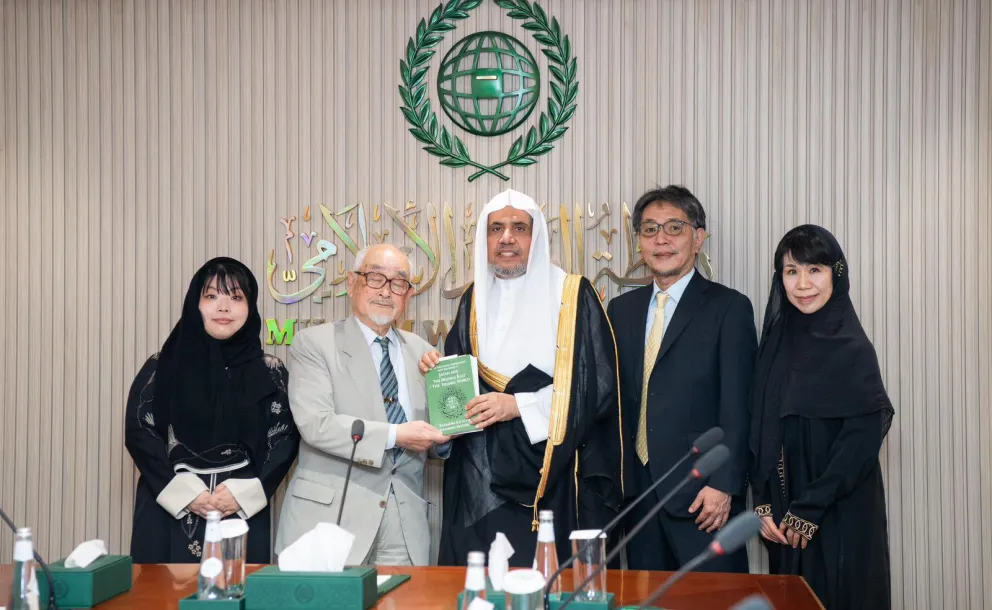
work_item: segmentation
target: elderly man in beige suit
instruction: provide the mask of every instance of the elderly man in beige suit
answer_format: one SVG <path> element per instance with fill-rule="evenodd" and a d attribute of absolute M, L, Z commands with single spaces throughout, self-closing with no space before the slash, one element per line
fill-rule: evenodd
<path fill-rule="evenodd" d="M 289 354 L 289 404 L 302 437 L 298 466 L 289 485 L 278 528 L 275 547 L 277 554 L 321 522 L 336 522 L 352 447 L 351 430 L 355 418 L 365 421 L 364 437 L 358 444 L 340 526 L 356 536 L 347 564 L 428 565 L 430 538 L 423 488 L 423 471 L 428 454 L 445 458 L 448 439 L 427 422 L 425 385 L 417 363 L 432 346 L 414 334 L 391 327 L 404 310 L 412 291 L 409 257 L 393 246 L 383 243 L 358 252 L 353 271 L 348 274 L 348 290 L 354 314 L 347 319 L 304 329 L 295 338 Z"/>

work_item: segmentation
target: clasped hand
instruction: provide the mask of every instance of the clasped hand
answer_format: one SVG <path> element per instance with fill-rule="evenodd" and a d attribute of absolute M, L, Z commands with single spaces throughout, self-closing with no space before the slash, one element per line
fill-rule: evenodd
<path fill-rule="evenodd" d="M 776 527 L 773 517 L 767 516 L 761 517 L 761 533 L 762 537 L 769 541 L 803 549 L 807 548 L 808 540 L 803 536 L 783 522 Z"/>
<path fill-rule="evenodd" d="M 238 512 L 241 508 L 239 504 L 223 482 L 215 490 L 213 494 L 208 491 L 201 492 L 188 506 L 189 510 L 201 517 L 206 518 L 209 512 L 215 510 L 220 511 L 223 519 Z"/>

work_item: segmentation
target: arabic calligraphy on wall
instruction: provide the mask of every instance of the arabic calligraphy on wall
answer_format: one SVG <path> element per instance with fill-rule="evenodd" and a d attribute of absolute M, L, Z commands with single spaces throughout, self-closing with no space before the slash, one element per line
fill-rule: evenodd
<path fill-rule="evenodd" d="M 421 262 L 413 272 L 414 298 L 435 287 L 445 299 L 458 299 L 472 282 L 473 248 L 476 224 L 472 203 L 465 205 L 463 218 L 457 218 L 449 202 L 442 206 L 442 223 L 439 228 L 437 207 L 431 202 L 422 207 L 411 200 L 397 208 L 387 203 L 370 205 L 359 202 L 335 211 L 320 203 L 311 215 L 311 206 L 307 206 L 301 220 L 294 216 L 281 218 L 280 223 L 285 230 L 283 243 L 270 249 L 266 266 L 266 281 L 270 297 L 280 304 L 290 305 L 310 298 L 316 304 L 346 294 L 347 267 L 344 259 L 348 250 L 353 255 L 366 246 L 390 241 Z M 596 210 L 591 204 L 570 206 L 563 203 L 550 210 L 548 204 L 542 204 L 553 252 L 557 241 L 558 263 L 566 272 L 587 275 L 604 301 L 609 282 L 622 288 L 649 284 L 631 222 L 631 212 L 626 202 L 620 205 L 619 229 L 606 222 L 612 215 L 612 206 L 605 202 Z M 274 319 L 267 319 L 268 344 L 291 344 L 294 330 L 300 326 L 322 323 L 323 319 L 299 320 L 290 317 L 280 324 Z M 422 321 L 425 336 L 443 339 L 447 331 L 444 320 Z M 698 265 L 709 278 L 713 275 L 710 258 L 703 252 Z M 276 253 L 284 250 L 286 266 L 280 275 Z M 441 274 L 444 247 L 447 251 L 447 265 Z M 587 246 L 595 263 L 587 266 Z M 413 331 L 414 320 L 408 320 L 403 323 Z M 414 246 L 403 246 L 406 236 Z M 294 268 L 294 261 L 303 261 L 299 269 Z M 415 257 L 417 249 L 424 256 Z"/>

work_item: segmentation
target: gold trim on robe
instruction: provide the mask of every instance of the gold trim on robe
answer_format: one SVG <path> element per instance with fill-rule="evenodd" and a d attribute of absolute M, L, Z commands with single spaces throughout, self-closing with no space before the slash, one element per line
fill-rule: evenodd
<path fill-rule="evenodd" d="M 616 339 L 612 324 L 609 318 L 601 300 L 597 298 L 604 315 L 607 325 L 610 330 L 614 348 L 614 355 L 616 366 L 617 409 L 618 417 L 620 449 L 621 483 L 621 496 L 625 498 L 624 453 L 624 449 L 622 407 L 620 396 L 619 361 Z"/>
<path fill-rule="evenodd" d="M 552 459 L 554 447 L 561 445 L 566 437 L 573 372 L 574 345 L 578 304 L 578 297 L 582 276 L 570 273 L 565 279 L 562 293 L 561 306 L 558 323 L 556 355 L 554 369 L 552 402 L 548 438 L 540 474 L 540 478 L 533 505 L 532 532 L 538 529 L 538 504 L 546 490 Z M 469 331 L 472 353 L 476 358 L 480 375 L 487 384 L 501 392 L 505 390 L 510 378 L 486 367 L 478 358 L 478 344 L 475 305 L 473 290 L 470 312 L 470 327 Z"/>

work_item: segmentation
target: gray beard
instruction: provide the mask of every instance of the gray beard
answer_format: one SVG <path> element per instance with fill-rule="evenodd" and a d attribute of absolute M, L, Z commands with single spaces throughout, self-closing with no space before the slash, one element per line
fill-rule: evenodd
<path fill-rule="evenodd" d="M 383 326 L 390 325 L 394 320 L 394 316 L 391 314 L 369 314 L 369 319 L 373 321 L 375 324 Z"/>
<path fill-rule="evenodd" d="M 521 264 L 508 267 L 504 267 L 497 264 L 489 263 L 489 269 L 498 279 L 514 279 L 520 277 L 526 273 L 527 269 L 527 264 Z"/>

